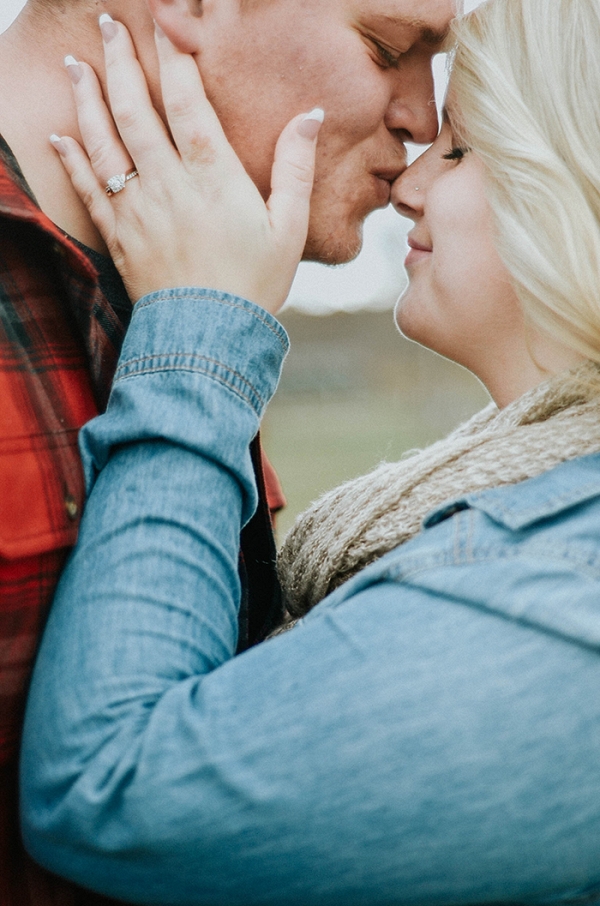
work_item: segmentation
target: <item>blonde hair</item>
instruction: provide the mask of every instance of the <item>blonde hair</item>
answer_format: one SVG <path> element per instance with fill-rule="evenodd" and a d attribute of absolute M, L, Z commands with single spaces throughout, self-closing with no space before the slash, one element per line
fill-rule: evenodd
<path fill-rule="evenodd" d="M 487 170 L 490 205 L 496 220 L 498 249 L 512 278 L 529 322 L 589 358 L 600 361 L 600 0 L 489 0 L 453 26 L 456 41 L 450 87 L 450 113 L 460 141 L 480 156 Z M 456 101 L 457 123 L 451 115 Z"/>

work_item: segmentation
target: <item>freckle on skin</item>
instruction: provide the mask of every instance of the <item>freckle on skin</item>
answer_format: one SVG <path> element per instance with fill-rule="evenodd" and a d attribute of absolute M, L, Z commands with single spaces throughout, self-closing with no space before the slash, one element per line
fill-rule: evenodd
<path fill-rule="evenodd" d="M 189 137 L 189 143 L 186 157 L 192 162 L 204 166 L 210 166 L 214 164 L 217 158 L 214 146 L 206 136 L 199 131 Z"/>

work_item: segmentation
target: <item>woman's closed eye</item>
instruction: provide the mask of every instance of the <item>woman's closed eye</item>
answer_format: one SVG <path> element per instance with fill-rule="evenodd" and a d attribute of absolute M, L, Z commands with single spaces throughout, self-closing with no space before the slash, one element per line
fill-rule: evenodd
<path fill-rule="evenodd" d="M 443 159 L 448 160 L 461 161 L 467 153 L 468 153 L 469 149 L 465 147 L 455 146 L 448 151 L 442 155 Z"/>

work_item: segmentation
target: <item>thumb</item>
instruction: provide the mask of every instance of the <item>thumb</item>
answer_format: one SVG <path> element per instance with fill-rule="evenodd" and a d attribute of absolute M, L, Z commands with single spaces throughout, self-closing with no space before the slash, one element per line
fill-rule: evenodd
<path fill-rule="evenodd" d="M 306 240 L 308 229 L 310 202 L 314 179 L 317 137 L 324 118 L 324 110 L 316 108 L 309 113 L 297 116 L 285 127 L 277 143 L 271 181 L 271 195 L 267 203 L 273 234 L 278 245 L 293 257 L 300 259 Z"/>

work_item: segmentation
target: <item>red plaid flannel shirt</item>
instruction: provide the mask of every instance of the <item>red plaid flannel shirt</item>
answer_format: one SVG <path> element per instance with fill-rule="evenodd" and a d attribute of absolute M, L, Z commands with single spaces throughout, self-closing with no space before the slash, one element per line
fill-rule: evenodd
<path fill-rule="evenodd" d="M 21 845 L 17 817 L 17 759 L 25 696 L 35 651 L 55 586 L 70 548 L 74 545 L 85 492 L 77 445 L 78 429 L 105 405 L 124 329 L 99 287 L 96 272 L 88 258 L 39 210 L 5 146 L 0 143 L 0 905 L 7 906 L 90 906 L 108 901 L 48 874 L 31 861 Z M 283 502 L 274 476 L 267 473 L 271 505 L 276 508 Z M 251 539 L 253 545 L 264 534 L 265 504 L 261 523 Z M 265 559 L 264 549 L 256 554 L 258 563 Z"/>
<path fill-rule="evenodd" d="M 0 151 L 0 903 L 5 906 L 82 906 L 103 901 L 39 869 L 25 854 L 19 838 L 17 812 L 17 759 L 25 695 L 35 650 L 58 577 L 77 532 L 84 491 L 77 445 L 77 430 L 104 404 L 124 330 L 99 288 L 94 268 L 86 257 L 38 210 L 3 147 Z"/>

